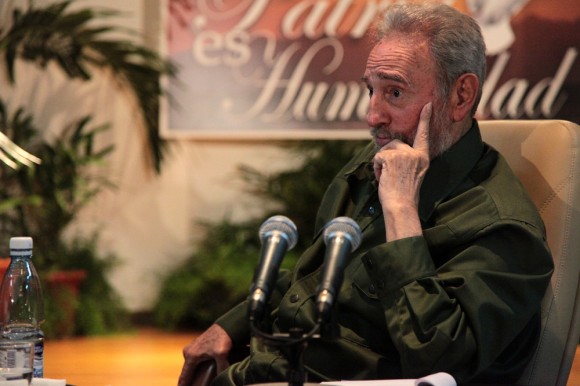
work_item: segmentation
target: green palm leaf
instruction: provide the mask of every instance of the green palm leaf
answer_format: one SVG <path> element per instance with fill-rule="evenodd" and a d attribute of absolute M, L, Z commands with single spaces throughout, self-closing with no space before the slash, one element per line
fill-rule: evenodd
<path fill-rule="evenodd" d="M 165 145 L 159 134 L 159 97 L 163 92 L 160 85 L 160 76 L 165 75 L 172 76 L 176 71 L 169 62 L 162 59 L 158 53 L 127 40 L 123 40 L 107 38 L 107 33 L 113 31 L 121 33 L 122 29 L 109 26 L 101 27 L 91 27 L 88 23 L 96 19 L 114 16 L 117 12 L 86 9 L 71 11 L 67 9 L 72 1 L 68 0 L 41 7 L 30 7 L 24 12 L 15 9 L 12 26 L 6 31 L 0 30 L 0 52 L 4 52 L 4 57 L 9 80 L 14 84 L 15 80 L 14 66 L 17 59 L 34 62 L 43 67 L 50 62 L 56 63 L 69 77 L 87 80 L 91 79 L 91 69 L 95 67 L 109 69 L 134 92 L 145 123 L 154 169 L 159 172 L 163 161 Z"/>

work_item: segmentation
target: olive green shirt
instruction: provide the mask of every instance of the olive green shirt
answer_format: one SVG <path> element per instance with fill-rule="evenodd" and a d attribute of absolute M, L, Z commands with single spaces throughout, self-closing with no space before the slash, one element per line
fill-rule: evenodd
<path fill-rule="evenodd" d="M 385 242 L 386 232 L 371 162 L 376 150 L 372 142 L 350 161 L 334 179 L 323 198 L 316 220 L 317 233 L 310 248 L 306 250 L 292 272 L 279 274 L 278 292 L 271 299 L 273 332 L 285 332 L 294 326 L 310 331 L 316 320 L 315 296 L 326 251 L 321 230 L 327 222 L 338 216 L 349 216 L 359 224 L 363 233 L 363 240 L 359 248 L 351 254 L 337 300 L 336 320 L 339 335 L 338 339 L 318 339 L 310 341 L 304 357 L 304 364 L 310 381 L 357 379 L 414 378 L 441 371 L 449 372 L 460 382 L 468 381 L 505 383 L 517 380 L 534 351 L 539 331 L 539 307 L 553 269 L 553 263 L 546 241 L 545 228 L 536 208 L 504 159 L 493 149 L 482 142 L 478 125 L 475 121 L 472 129 L 444 154 L 432 160 L 420 191 L 419 213 L 424 233 L 420 236 Z M 284 356 L 275 348 L 265 346 L 253 337 L 250 356 L 219 376 L 216 383 L 252 383 L 286 381 L 287 363 Z M 237 347 L 244 347 L 251 339 L 246 313 L 247 304 L 243 303 L 216 321 L 228 332 Z"/>

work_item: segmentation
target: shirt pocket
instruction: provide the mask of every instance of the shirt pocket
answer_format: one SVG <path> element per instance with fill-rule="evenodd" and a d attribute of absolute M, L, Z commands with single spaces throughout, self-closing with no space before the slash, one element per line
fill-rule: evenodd
<path fill-rule="evenodd" d="M 339 297 L 339 319 L 341 339 L 361 347 L 365 347 L 377 353 L 389 352 L 388 346 L 389 342 L 388 333 L 386 329 L 385 315 L 380 301 L 372 286 L 372 283 L 361 260 L 357 259 L 348 266 L 345 275 L 345 283 Z"/>
<path fill-rule="evenodd" d="M 352 287 L 356 289 L 362 300 L 374 305 L 374 303 L 379 301 L 375 286 L 368 274 L 361 259 L 359 258 L 356 265 L 352 268 L 352 273 L 347 273 L 346 277 L 350 277 Z"/>

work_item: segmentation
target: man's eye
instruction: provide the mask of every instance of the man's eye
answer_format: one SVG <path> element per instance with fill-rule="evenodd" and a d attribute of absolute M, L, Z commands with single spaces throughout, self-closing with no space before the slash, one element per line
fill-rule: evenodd
<path fill-rule="evenodd" d="M 400 97 L 401 95 L 401 91 L 396 89 L 392 91 L 392 95 L 396 98 Z"/>
<path fill-rule="evenodd" d="M 369 87 L 368 88 L 368 94 L 370 98 L 373 94 L 373 88 Z"/>

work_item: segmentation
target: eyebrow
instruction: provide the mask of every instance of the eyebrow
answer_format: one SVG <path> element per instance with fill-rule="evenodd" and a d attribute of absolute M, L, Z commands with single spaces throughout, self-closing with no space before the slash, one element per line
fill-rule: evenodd
<path fill-rule="evenodd" d="M 389 80 L 408 85 L 409 83 L 402 77 L 400 75 L 381 72 L 377 74 L 378 79 L 381 80 Z M 361 81 L 362 81 L 368 84 L 369 78 L 368 76 L 364 75 L 361 77 Z"/>

